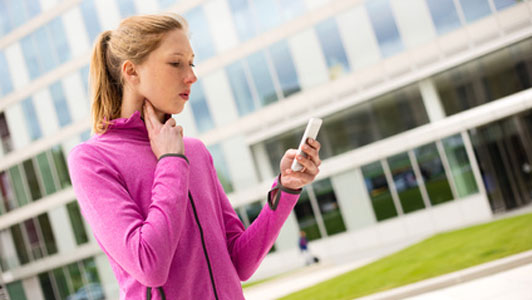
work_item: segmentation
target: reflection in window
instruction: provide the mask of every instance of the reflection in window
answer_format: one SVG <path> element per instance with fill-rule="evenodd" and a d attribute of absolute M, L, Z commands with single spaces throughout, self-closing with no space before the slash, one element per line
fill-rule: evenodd
<path fill-rule="evenodd" d="M 215 55 L 215 52 L 211 34 L 207 25 L 207 19 L 204 13 L 203 6 L 199 5 L 192 9 L 187 12 L 184 16 L 188 22 L 191 33 L 191 42 L 193 46 L 195 55 L 195 61 L 199 62 L 209 58 Z"/>
<path fill-rule="evenodd" d="M 69 108 L 66 99 L 61 82 L 59 80 L 50 86 L 50 91 L 60 127 L 63 127 L 70 124 L 72 121 L 70 114 Z"/>
<path fill-rule="evenodd" d="M 465 18 L 468 23 L 471 23 L 479 19 L 492 14 L 489 5 L 488 0 L 460 0 L 460 1 Z"/>
<path fill-rule="evenodd" d="M 76 242 L 77 246 L 85 243 L 88 242 L 88 237 L 84 225 L 83 219 L 80 212 L 79 206 L 77 200 L 67 204 L 67 209 L 70 221 L 74 232 Z"/>
<path fill-rule="evenodd" d="M 232 182 L 228 167 L 227 168 L 227 163 L 224 155 L 223 150 L 219 144 L 211 145 L 208 148 L 208 149 L 212 156 L 215 169 L 216 169 L 217 175 L 224 189 L 225 193 L 231 193 L 233 190 Z"/>
<path fill-rule="evenodd" d="M 6 154 L 12 151 L 13 149 L 13 144 L 10 131 L 7 122 L 4 112 L 0 112 L 0 137 L 4 153 Z"/>
<path fill-rule="evenodd" d="M 404 213 L 408 213 L 414 211 L 425 208 L 422 197 L 414 171 L 413 171 L 409 157 L 407 153 L 400 153 L 387 159 L 393 179 L 396 190 Z"/>
<path fill-rule="evenodd" d="M 101 26 L 98 17 L 95 5 L 94 0 L 83 0 L 80 4 L 81 13 L 87 30 L 90 42 L 92 43 L 101 31 Z"/>
<path fill-rule="evenodd" d="M 25 121 L 27 122 L 28 126 L 27 126 L 30 139 L 33 141 L 39 139 L 42 135 L 41 128 L 38 122 L 37 116 L 33 102 L 31 98 L 25 98 L 21 103 L 22 108 L 24 115 Z"/>
<path fill-rule="evenodd" d="M 261 205 L 260 201 L 255 201 L 257 202 L 254 202 L 245 206 L 245 210 L 249 221 L 250 226 L 253 222 L 259 215 L 262 209 L 262 205 Z"/>
<path fill-rule="evenodd" d="M 22 283 L 23 282 L 19 280 L 8 284 L 6 285 L 7 291 L 11 300 L 27 300 L 24 289 Z"/>
<path fill-rule="evenodd" d="M 433 22 L 436 28 L 437 32 L 441 35 L 449 32 L 456 29 L 461 26 L 461 23 L 453 0 L 427 0 L 427 4 L 431 14 Z"/>
<path fill-rule="evenodd" d="M 255 36 L 256 32 L 254 25 L 254 17 L 249 4 L 248 0 L 228 0 L 229 6 L 232 12 L 233 16 L 238 35 L 241 41 L 245 41 Z"/>
<path fill-rule="evenodd" d="M 305 188 L 300 195 L 300 197 L 294 209 L 295 214 L 299 225 L 300 230 L 305 231 L 308 241 L 315 240 L 321 238 L 321 235 L 316 218 L 313 210 L 308 193 Z"/>
<path fill-rule="evenodd" d="M 61 188 L 65 188 L 71 186 L 71 183 L 64 154 L 63 153 L 62 149 L 60 146 L 56 145 L 57 146 L 52 147 L 51 151 L 55 165 L 55 167 L 60 184 Z"/>
<path fill-rule="evenodd" d="M 69 290 L 66 277 L 63 268 L 57 268 L 52 271 L 53 277 L 55 280 L 56 285 L 61 299 L 65 299 L 71 295 L 70 291 Z"/>
<path fill-rule="evenodd" d="M 459 197 L 464 197 L 478 192 L 478 188 L 474 176 L 464 144 L 460 134 L 446 138 L 442 141 L 444 145 L 446 155 L 450 165 L 453 178 L 454 179 Z"/>
<path fill-rule="evenodd" d="M 117 0 L 118 8 L 119 6 L 120 16 L 123 18 L 125 18 L 136 14 L 136 10 L 135 6 L 134 1 L 128 0 Z"/>
<path fill-rule="evenodd" d="M 84 284 L 79 266 L 78 262 L 76 262 L 69 265 L 64 268 L 67 270 L 71 285 L 72 292 L 75 294 L 76 292 L 84 286 Z"/>
<path fill-rule="evenodd" d="M 54 293 L 54 288 L 53 288 L 51 279 L 48 273 L 42 273 L 38 275 L 38 276 L 41 289 L 46 300 L 54 300 L 57 298 Z"/>
<path fill-rule="evenodd" d="M 6 95 L 10 93 L 13 89 L 13 87 L 10 74 L 8 67 L 7 61 L 3 51 L 0 51 L 0 74 L 2 74 L 2 76 L 0 76 L 0 96 Z"/>
<path fill-rule="evenodd" d="M 16 199 L 16 200 L 18 204 L 17 206 L 22 206 L 30 202 L 25 189 L 25 183 L 24 183 L 19 165 L 15 165 L 9 169 L 9 172 L 10 180 L 14 188 Z"/>
<path fill-rule="evenodd" d="M 331 18 L 316 25 L 316 30 L 319 41 L 327 63 L 329 74 L 329 78 L 333 80 L 350 71 L 350 69 L 346 54 L 339 33 L 337 24 L 334 18 Z"/>
<path fill-rule="evenodd" d="M 253 6 L 260 32 L 264 32 L 277 26 L 281 23 L 281 16 L 278 9 L 276 1 L 272 0 L 252 0 Z"/>
<path fill-rule="evenodd" d="M 426 189 L 430 199 L 431 204 L 435 205 L 452 200 L 453 196 L 438 150 L 436 144 L 432 143 L 416 148 L 414 151 Z"/>
<path fill-rule="evenodd" d="M 1 173 L 0 171 L 0 191 L 2 195 L 1 196 L 3 202 L 3 206 L 4 212 L 8 212 L 13 209 L 17 206 L 14 192 L 11 183 L 10 183 L 8 174 L 6 171 L 2 171 Z"/>
<path fill-rule="evenodd" d="M 226 71 L 229 79 L 233 94 L 237 107 L 240 117 L 253 112 L 256 108 L 246 76 L 243 63 L 240 61 L 238 61 L 226 67 Z"/>
<path fill-rule="evenodd" d="M 367 11 L 379 45 L 381 52 L 384 57 L 388 57 L 400 52 L 404 49 L 401 39 L 389 1 L 390 0 L 373 0 L 365 2 Z"/>
<path fill-rule="evenodd" d="M 447 115 L 451 115 L 477 106 L 518 92 L 532 87 L 532 39 L 528 39 L 492 53 L 478 59 L 435 76 L 434 81 L 442 102 L 442 104 Z"/>
<path fill-rule="evenodd" d="M 522 0 L 493 0 L 495 7 L 499 11 L 512 6 L 518 3 L 523 2 Z"/>
<path fill-rule="evenodd" d="M 40 238 L 39 238 L 35 224 L 33 219 L 25 220 L 21 225 L 24 229 L 26 234 L 28 246 L 34 260 L 42 258 L 45 254 L 41 244 Z"/>
<path fill-rule="evenodd" d="M 49 161 L 48 157 L 47 152 L 43 152 L 38 154 L 36 159 L 40 173 L 40 177 L 42 180 L 44 185 L 44 189 L 45 195 L 49 195 L 53 193 L 57 190 L 54 180 L 54 176 L 52 172 L 52 168 Z"/>
<path fill-rule="evenodd" d="M 17 255 L 20 264 L 23 265 L 29 262 L 30 261 L 30 257 L 26 247 L 22 232 L 20 228 L 19 224 L 16 224 L 12 226 L 11 225 L 10 229 Z"/>
<path fill-rule="evenodd" d="M 326 231 L 328 236 L 338 233 L 346 231 L 346 229 L 334 191 L 331 182 L 329 178 L 312 183 L 312 187 L 316 196 L 321 215 L 325 226 Z"/>
<path fill-rule="evenodd" d="M 371 200 L 376 219 L 380 221 L 397 216 L 398 214 L 395 206 L 393 200 L 381 163 L 378 161 L 362 167 L 362 171 L 366 187 Z"/>
<path fill-rule="evenodd" d="M 196 126 L 199 132 L 204 132 L 214 128 L 214 124 L 211 113 L 206 100 L 202 83 L 201 81 L 197 81 L 191 88 L 190 98 L 190 102 L 191 108 L 193 113 Z"/>
<path fill-rule="evenodd" d="M 24 177 L 26 178 L 31 196 L 33 201 L 40 199 L 42 195 L 37 176 L 33 163 L 34 162 L 30 159 L 23 162 L 23 166 L 25 175 Z"/>
<path fill-rule="evenodd" d="M 265 55 L 261 50 L 247 57 L 246 61 L 250 69 L 251 76 L 259 98 L 261 105 L 265 106 L 272 103 L 277 101 L 278 99 L 275 88 L 273 84 L 272 78 L 267 64 L 267 60 Z"/>
<path fill-rule="evenodd" d="M 57 253 L 57 248 L 54 235 L 51 226 L 47 213 L 45 213 L 38 216 L 38 220 L 41 230 L 44 241 L 44 242 L 48 255 L 51 255 Z"/>
<path fill-rule="evenodd" d="M 293 94 L 298 92 L 301 90 L 298 78 L 291 54 L 286 40 L 283 40 L 277 43 L 270 46 L 269 51 L 282 91 L 284 98 L 288 97 Z"/>

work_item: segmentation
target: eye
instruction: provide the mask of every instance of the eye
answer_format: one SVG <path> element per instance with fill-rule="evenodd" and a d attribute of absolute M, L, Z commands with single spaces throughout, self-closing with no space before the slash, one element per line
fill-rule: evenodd
<path fill-rule="evenodd" d="M 193 63 L 191 63 L 190 65 L 191 67 L 195 67 L 197 66 Z"/>
<path fill-rule="evenodd" d="M 170 66 L 176 67 L 180 66 L 180 62 L 173 62 L 168 64 L 172 65 Z"/>

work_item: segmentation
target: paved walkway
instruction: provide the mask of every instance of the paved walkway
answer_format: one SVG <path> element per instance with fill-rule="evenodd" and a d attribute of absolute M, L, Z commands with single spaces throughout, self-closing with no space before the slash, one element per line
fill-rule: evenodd
<path fill-rule="evenodd" d="M 532 300 L 532 250 L 523 253 L 459 271 L 380 293 L 359 298 L 361 300 L 385 300 L 398 299 L 423 300 Z M 244 293 L 247 300 L 273 300 L 339 275 L 370 262 L 371 259 L 357 261 L 342 265 L 322 263 L 304 268 L 281 276 L 265 283 L 245 289 Z"/>

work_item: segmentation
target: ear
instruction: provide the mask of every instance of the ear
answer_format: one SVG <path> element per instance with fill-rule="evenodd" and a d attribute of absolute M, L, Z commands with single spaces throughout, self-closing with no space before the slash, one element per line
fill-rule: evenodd
<path fill-rule="evenodd" d="M 126 83 L 134 86 L 138 84 L 140 80 L 138 72 L 138 66 L 129 60 L 125 60 L 122 64 L 121 68 L 122 74 L 123 77 Z"/>

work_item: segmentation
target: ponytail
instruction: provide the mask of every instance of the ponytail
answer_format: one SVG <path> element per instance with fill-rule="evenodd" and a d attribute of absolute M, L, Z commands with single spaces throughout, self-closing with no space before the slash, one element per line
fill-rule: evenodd
<path fill-rule="evenodd" d="M 112 63 L 116 60 L 109 56 L 108 45 L 112 32 L 108 30 L 101 33 L 97 39 L 92 56 L 90 67 L 90 80 L 92 95 L 92 133 L 97 133 L 102 134 L 106 132 L 110 124 L 110 120 L 117 118 L 120 114 L 122 98 L 122 86 L 119 74 L 112 74 Z"/>

